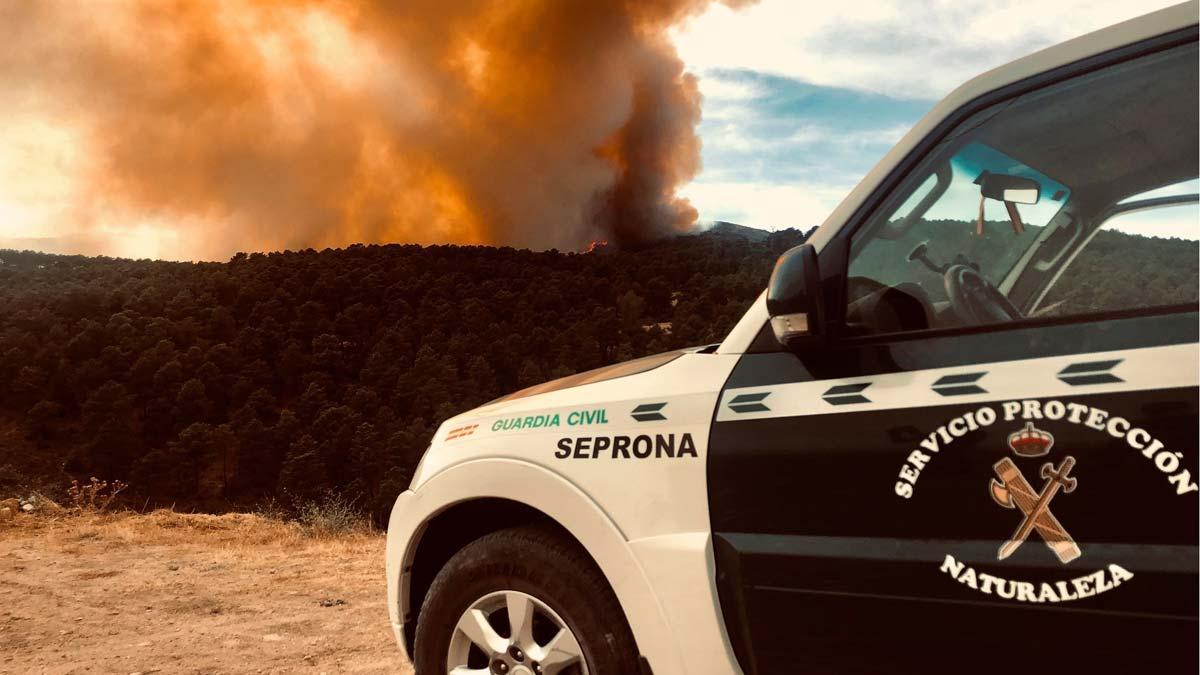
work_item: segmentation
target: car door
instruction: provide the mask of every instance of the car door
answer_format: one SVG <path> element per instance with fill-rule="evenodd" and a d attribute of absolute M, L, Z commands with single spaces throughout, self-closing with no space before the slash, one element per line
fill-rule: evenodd
<path fill-rule="evenodd" d="M 1158 229 L 1099 237 L 1116 203 L 1165 184 L 1194 185 L 1196 173 L 1196 54 L 1193 31 L 1189 40 L 1023 93 L 970 116 L 901 179 L 875 212 L 846 228 L 819 256 L 823 288 L 842 283 L 828 298 L 848 297 L 829 309 L 831 337 L 790 351 L 781 351 L 768 326 L 736 366 L 720 397 L 710 440 L 708 479 L 718 594 L 731 643 L 745 672 L 1150 672 L 1197 671 L 1197 445 L 1199 364 L 1195 219 L 1183 219 L 1181 235 L 1171 240 Z M 1042 193 L 1033 204 L 981 203 L 987 174 L 1036 182 Z"/>

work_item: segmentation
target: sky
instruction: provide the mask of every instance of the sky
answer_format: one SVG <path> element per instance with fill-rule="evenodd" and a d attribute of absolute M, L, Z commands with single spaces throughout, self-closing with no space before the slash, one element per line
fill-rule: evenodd
<path fill-rule="evenodd" d="M 900 137 L 944 95 L 973 76 L 1047 46 L 1173 4 L 1163 0 L 995 0 L 985 3 L 939 0 L 858 0 L 848 3 L 783 0 L 762 0 L 736 10 L 715 1 L 704 13 L 671 30 L 671 37 L 688 71 L 697 76 L 703 100 L 699 132 L 703 168 L 680 192 L 697 208 L 701 221 L 726 220 L 768 229 L 817 226 Z M 48 116 L 7 116 L 0 128 L 0 247 L 111 254 L 132 257 L 187 257 L 197 245 L 185 233 L 206 232 L 202 217 L 146 212 L 134 219 L 118 214 L 90 228 L 64 234 L 55 224 L 63 218 L 63 204 L 91 205 L 78 194 L 75 178 L 89 163 L 79 132 Z"/>
<path fill-rule="evenodd" d="M 1095 0 L 960 2 L 863 0 L 850 3 L 762 0 L 757 4 L 737 11 L 720 4 L 675 31 L 674 40 L 686 64 L 698 77 L 704 100 L 700 132 L 704 169 L 683 192 L 699 210 L 702 220 L 726 220 L 771 229 L 787 227 L 808 228 L 819 223 L 903 134 L 942 97 L 972 77 L 1044 47 L 1174 4 L 1160 1 Z"/>

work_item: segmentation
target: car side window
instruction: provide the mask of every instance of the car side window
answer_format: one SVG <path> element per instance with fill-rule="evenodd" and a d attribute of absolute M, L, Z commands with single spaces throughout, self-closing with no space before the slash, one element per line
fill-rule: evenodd
<path fill-rule="evenodd" d="M 1043 316 L 1074 316 L 1197 302 L 1197 162 L 1197 48 L 1192 44 L 1146 56 L 1019 96 L 987 108 L 964 121 L 936 146 L 853 236 L 849 267 L 847 321 L 854 334 L 874 334 L 995 324 Z"/>
<path fill-rule="evenodd" d="M 1064 316 L 1099 313 L 1105 311 L 1138 309 L 1149 303 L 1160 305 L 1195 305 L 1200 296 L 1200 203 L 1189 202 L 1137 208 L 1142 202 L 1127 202 L 1129 209 L 1115 215 L 1104 223 L 1066 265 L 1058 280 L 1049 287 L 1045 296 L 1038 301 L 1031 314 L 1035 316 Z M 1196 185 L 1192 180 L 1190 196 L 1194 198 Z"/>

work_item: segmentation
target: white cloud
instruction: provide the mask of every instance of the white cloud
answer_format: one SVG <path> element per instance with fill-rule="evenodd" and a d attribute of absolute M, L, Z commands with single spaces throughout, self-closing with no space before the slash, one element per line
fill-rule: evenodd
<path fill-rule="evenodd" d="M 822 222 L 844 195 L 840 187 L 816 184 L 781 184 L 715 181 L 694 181 L 681 191 L 698 209 L 705 220 L 724 220 L 773 230 L 789 227 L 805 230 Z"/>
<path fill-rule="evenodd" d="M 1124 0 L 1066 0 L 1050 3 L 1027 0 L 998 0 L 984 4 L 942 0 L 922 3 L 879 0 L 860 0 L 852 4 L 764 0 L 738 12 L 716 2 L 706 13 L 676 30 L 673 38 L 688 68 L 697 75 L 704 99 L 701 131 L 705 166 L 697 180 L 682 190 L 706 220 L 726 220 L 768 228 L 818 225 L 887 148 L 907 131 L 927 106 L 967 80 L 987 70 L 1056 43 L 1173 4 L 1170 0 L 1130 3 Z M 863 93 L 845 97 L 845 89 Z"/>
<path fill-rule="evenodd" d="M 705 152 L 709 156 L 725 151 L 745 153 L 776 151 L 797 152 L 813 146 L 836 149 L 844 152 L 880 146 L 890 147 L 908 131 L 909 126 L 890 126 L 872 129 L 849 131 L 824 125 L 799 122 L 795 130 L 783 136 L 770 137 L 752 132 L 744 124 L 724 118 L 718 118 L 719 123 L 710 124 L 703 138 Z M 740 120 L 754 120 L 754 114 L 747 109 Z"/>
<path fill-rule="evenodd" d="M 759 98 L 768 92 L 759 83 L 724 76 L 719 73 L 710 73 L 699 79 L 700 90 L 706 101 L 736 102 Z"/>
<path fill-rule="evenodd" d="M 707 95 L 726 98 L 722 83 L 706 83 L 705 72 L 717 69 L 743 69 L 786 76 L 811 83 L 877 92 L 905 98 L 939 98 L 970 77 L 1044 47 L 1175 3 L 1166 0 L 1131 3 L 1124 0 L 1064 0 L 1054 3 L 1012 0 L 983 3 L 944 0 L 923 3 L 865 0 L 852 4 L 762 0 L 757 4 L 736 12 L 719 3 L 675 32 L 674 39 L 688 68 L 701 75 L 701 89 Z"/>
<path fill-rule="evenodd" d="M 803 125 L 791 134 L 779 141 L 787 146 L 803 146 L 824 143 L 853 148 L 883 144 L 890 146 L 900 139 L 909 129 L 907 125 L 899 126 L 893 125 L 873 129 L 859 130 L 847 132 L 831 129 L 817 125 Z"/>

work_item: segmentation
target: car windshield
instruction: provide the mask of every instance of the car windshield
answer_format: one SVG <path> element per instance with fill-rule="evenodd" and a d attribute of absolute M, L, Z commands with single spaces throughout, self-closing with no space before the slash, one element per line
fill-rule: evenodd
<path fill-rule="evenodd" d="M 1042 230 L 1070 199 L 1070 189 L 1047 175 L 981 142 L 971 142 L 958 151 L 938 173 L 929 177 L 892 216 L 880 237 L 857 253 L 856 264 L 869 265 L 875 280 L 887 285 L 896 285 L 905 281 L 918 283 L 934 297 L 942 293 L 942 274 L 936 270 L 948 262 L 972 265 L 994 284 L 998 284 L 1040 235 Z M 1041 187 L 1037 204 L 1016 204 L 1022 231 L 1016 232 L 1005 203 L 997 200 L 983 200 L 983 234 L 977 233 L 981 200 L 979 178 L 985 174 L 1031 178 Z M 932 264 L 927 266 L 914 266 L 909 258 L 916 251 Z"/>
<path fill-rule="evenodd" d="M 1064 276 L 1064 271 L 1090 242 L 1102 248 L 1112 237 L 1094 235 L 1106 221 L 1133 226 L 1131 211 L 1195 202 L 1197 127 L 1197 47 L 1191 44 L 1148 55 L 1004 100 L 974 113 L 945 134 L 852 237 L 849 266 L 847 320 L 853 332 L 874 333 L 979 325 L 1029 318 L 1055 283 L 1099 287 L 1093 295 L 1071 292 L 1070 313 L 1111 311 L 1146 305 L 1129 299 L 1148 283 L 1114 285 L 1112 272 L 1086 276 L 1087 264 Z M 1163 228 L 1141 228 L 1137 237 L 1154 237 Z M 1145 198 L 1175 184 L 1174 196 Z M 1154 243 L 1127 244 L 1141 252 L 1154 247 Z M 1147 279 L 1160 270 L 1144 269 L 1133 272 Z M 1180 295 L 1160 292 L 1157 303 Z"/>

